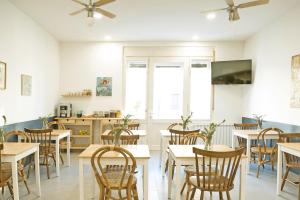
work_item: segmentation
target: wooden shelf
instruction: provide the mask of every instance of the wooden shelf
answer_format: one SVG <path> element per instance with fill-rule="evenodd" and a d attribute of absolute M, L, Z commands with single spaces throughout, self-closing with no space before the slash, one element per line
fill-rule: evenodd
<path fill-rule="evenodd" d="M 90 135 L 71 135 L 72 138 L 90 138 Z"/>

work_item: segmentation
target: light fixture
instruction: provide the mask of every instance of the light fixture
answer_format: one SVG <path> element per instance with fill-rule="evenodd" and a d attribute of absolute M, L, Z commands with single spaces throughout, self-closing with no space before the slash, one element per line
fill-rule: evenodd
<path fill-rule="evenodd" d="M 212 20 L 216 18 L 216 14 L 214 13 L 208 13 L 206 16 L 206 17 L 208 20 Z"/>
<path fill-rule="evenodd" d="M 199 38 L 199 36 L 197 35 L 195 35 L 191 38 L 194 40 L 198 40 Z"/>
<path fill-rule="evenodd" d="M 92 27 L 95 23 L 95 21 L 94 17 L 92 17 L 88 16 L 87 18 L 87 22 L 88 26 Z"/>
<path fill-rule="evenodd" d="M 94 12 L 94 18 L 96 19 L 100 19 L 104 16 L 100 14 L 101 13 Z"/>
<path fill-rule="evenodd" d="M 113 38 L 111 36 L 107 35 L 106 37 L 105 35 L 105 40 L 111 40 Z"/>

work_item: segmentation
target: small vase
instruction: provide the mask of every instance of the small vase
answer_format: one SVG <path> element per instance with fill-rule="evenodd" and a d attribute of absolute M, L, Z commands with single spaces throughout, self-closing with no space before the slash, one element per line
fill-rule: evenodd
<path fill-rule="evenodd" d="M 119 147 L 120 145 L 120 136 L 115 135 L 114 138 L 114 145 Z"/>
<path fill-rule="evenodd" d="M 205 150 L 210 150 L 211 148 L 211 140 L 213 139 L 207 139 L 205 143 Z"/>

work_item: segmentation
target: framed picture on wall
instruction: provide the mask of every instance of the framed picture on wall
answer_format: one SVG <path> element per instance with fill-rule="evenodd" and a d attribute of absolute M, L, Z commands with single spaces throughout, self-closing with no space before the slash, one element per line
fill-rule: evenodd
<path fill-rule="evenodd" d="M 291 77 L 292 84 L 291 85 L 291 90 L 290 107 L 293 108 L 300 108 L 300 55 L 296 55 L 292 57 L 292 61 L 291 72 L 292 72 Z"/>
<path fill-rule="evenodd" d="M 6 69 L 7 71 L 6 67 L 6 63 L 0 61 L 0 90 L 5 90 L 6 88 Z"/>
<path fill-rule="evenodd" d="M 32 77 L 30 75 L 26 75 L 22 74 L 21 77 L 21 95 L 24 96 L 31 96 L 32 90 Z"/>
<path fill-rule="evenodd" d="M 96 90 L 96 96 L 112 96 L 112 77 L 97 77 Z"/>

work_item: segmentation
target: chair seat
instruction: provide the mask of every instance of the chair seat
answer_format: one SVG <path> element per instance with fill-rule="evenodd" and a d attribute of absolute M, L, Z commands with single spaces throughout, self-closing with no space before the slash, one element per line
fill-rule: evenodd
<path fill-rule="evenodd" d="M 191 176 L 189 179 L 189 183 L 198 188 L 205 191 L 205 190 L 214 191 L 228 191 L 232 189 L 233 189 L 234 185 L 231 185 L 227 186 L 227 185 L 229 181 L 230 180 L 223 176 L 212 176 L 209 184 L 208 182 L 208 178 L 206 175 L 204 180 L 203 177 L 203 176 L 198 178 L 200 178 L 200 187 L 198 187 L 197 180 L 197 176 Z M 205 184 L 202 183 L 205 181 Z M 227 187 L 227 188 L 224 187 L 228 186 Z"/>
<path fill-rule="evenodd" d="M 267 154 L 272 154 L 273 148 L 271 147 L 266 147 L 266 151 L 265 153 L 264 148 L 261 148 L 261 152 Z M 252 147 L 251 150 L 252 153 L 259 153 L 259 148 L 257 147 Z M 276 153 L 276 150 L 275 151 Z"/>
<path fill-rule="evenodd" d="M 10 163 L 2 163 L 1 165 L 1 169 L 0 184 L 1 187 L 6 185 L 6 181 L 7 183 L 11 177 L 11 167 Z"/>
<path fill-rule="evenodd" d="M 119 189 L 120 184 L 123 172 L 124 171 L 110 171 L 106 173 L 107 180 L 108 182 L 108 186 L 112 189 Z M 122 189 L 126 189 L 127 187 L 128 180 L 130 176 L 129 172 L 128 174 L 127 172 L 124 177 L 123 182 L 121 186 Z M 132 185 L 135 185 L 137 181 L 136 177 L 134 175 L 133 178 Z M 102 179 L 103 177 L 104 176 L 99 177 Z"/>
<path fill-rule="evenodd" d="M 11 172 L 11 163 L 5 163 L 7 162 L 3 163 L 2 164 L 2 171 L 6 171 L 4 172 L 9 171 Z M 20 162 L 17 163 L 18 169 L 18 171 L 20 171 L 24 169 L 24 165 Z"/>

